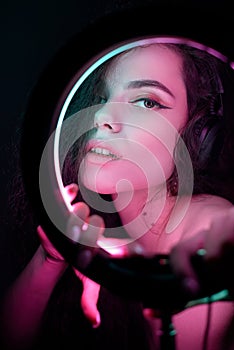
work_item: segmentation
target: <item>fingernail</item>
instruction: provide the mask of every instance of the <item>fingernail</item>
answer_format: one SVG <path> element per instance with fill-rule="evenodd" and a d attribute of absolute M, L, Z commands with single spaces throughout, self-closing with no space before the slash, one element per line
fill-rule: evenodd
<path fill-rule="evenodd" d="M 96 316 L 96 322 L 91 326 L 94 328 L 98 328 L 101 322 L 100 316 L 99 312 Z"/>
<path fill-rule="evenodd" d="M 148 318 L 152 318 L 152 310 L 150 309 L 143 309 L 143 313 L 144 317 L 148 319 Z"/>
<path fill-rule="evenodd" d="M 128 254 L 133 255 L 143 255 L 144 252 L 142 247 L 138 244 L 132 244 L 134 245 L 130 245 L 127 249 L 128 250 L 126 250 Z"/>
<path fill-rule="evenodd" d="M 72 194 L 77 192 L 77 189 L 75 185 L 74 184 L 70 184 L 72 185 L 69 185 L 68 189 L 69 193 L 71 193 Z"/>
<path fill-rule="evenodd" d="M 75 225 L 71 228 L 71 239 L 77 242 L 79 241 L 80 237 L 81 230 L 79 226 Z"/>
<path fill-rule="evenodd" d="M 138 245 L 135 245 L 134 249 L 134 253 L 138 255 L 143 255 L 144 251 L 145 250 L 141 247 L 143 246 L 141 246 L 137 244 Z"/>
<path fill-rule="evenodd" d="M 204 248 L 199 249 L 197 250 L 196 254 L 200 256 L 205 256 L 207 252 L 206 251 Z"/>
<path fill-rule="evenodd" d="M 88 227 L 88 224 L 86 223 L 84 223 L 82 227 L 83 232 L 84 231 L 87 231 Z"/>

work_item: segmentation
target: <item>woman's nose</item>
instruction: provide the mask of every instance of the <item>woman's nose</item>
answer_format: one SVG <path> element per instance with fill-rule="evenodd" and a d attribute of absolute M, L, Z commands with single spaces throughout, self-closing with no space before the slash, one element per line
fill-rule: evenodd
<path fill-rule="evenodd" d="M 110 132 L 115 133 L 119 132 L 121 129 L 121 125 L 119 117 L 120 107 L 120 103 L 106 103 L 100 108 L 99 108 L 94 117 L 94 126 L 101 130 L 105 130 Z"/>

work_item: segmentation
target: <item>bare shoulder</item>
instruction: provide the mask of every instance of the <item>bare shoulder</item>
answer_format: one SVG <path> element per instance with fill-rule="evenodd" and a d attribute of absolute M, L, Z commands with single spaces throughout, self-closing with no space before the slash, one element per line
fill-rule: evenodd
<path fill-rule="evenodd" d="M 174 205 L 174 206 L 169 218 L 164 234 L 162 234 L 157 242 L 158 247 L 158 251 L 168 253 L 174 245 L 178 243 L 178 241 L 192 237 L 201 231 L 210 229 L 213 221 L 219 215 L 223 215 L 224 219 L 223 222 L 225 222 L 225 213 L 228 213 L 233 206 L 231 202 L 221 197 L 209 195 L 197 195 L 190 198 L 182 198 L 179 206 Z"/>
<path fill-rule="evenodd" d="M 193 196 L 190 203 L 189 210 L 191 214 L 199 211 L 200 212 L 204 210 L 206 215 L 210 212 L 210 215 L 214 215 L 217 211 L 224 210 L 233 207 L 232 203 L 226 199 L 222 197 L 211 195 L 195 195 L 197 196 Z"/>
<path fill-rule="evenodd" d="M 196 232 L 202 230 L 209 229 L 213 219 L 219 215 L 225 214 L 229 209 L 233 207 L 232 203 L 226 199 L 218 196 L 208 195 L 197 195 L 192 198 L 186 214 L 184 218 L 183 226 L 183 230 L 186 237 L 192 235 Z"/>

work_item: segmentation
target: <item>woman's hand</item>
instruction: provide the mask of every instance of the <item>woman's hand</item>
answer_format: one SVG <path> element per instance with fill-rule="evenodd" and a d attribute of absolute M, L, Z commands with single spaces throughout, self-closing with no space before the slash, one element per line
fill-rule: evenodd
<path fill-rule="evenodd" d="M 41 226 L 38 226 L 37 228 L 37 232 L 41 243 L 42 251 L 45 261 L 46 260 L 50 263 L 57 264 L 55 263 L 62 264 L 64 265 L 64 268 L 67 264 L 64 258 L 63 257 L 56 249 L 50 241 L 46 235 L 44 231 Z"/>
<path fill-rule="evenodd" d="M 99 312 L 97 308 L 98 296 L 99 298 L 100 285 L 91 280 L 78 271 L 77 269 L 73 268 L 76 275 L 82 282 L 83 286 L 83 290 L 81 300 L 81 306 L 85 316 L 90 321 L 94 328 L 98 327 L 100 324 L 100 316 Z M 62 264 L 67 265 L 65 260 L 52 244 L 41 227 L 40 225 L 37 230 L 43 247 L 43 251 L 45 255 L 45 259 L 51 264 Z"/>
<path fill-rule="evenodd" d="M 187 240 L 181 241 L 173 247 L 170 256 L 172 267 L 174 271 L 182 281 L 185 288 L 188 291 L 194 296 L 200 289 L 200 282 L 195 270 L 191 262 L 191 258 L 201 249 L 204 249 L 204 260 L 209 268 L 209 273 L 212 273 L 216 281 L 226 285 L 233 294 L 234 288 L 234 280 L 232 274 L 230 274 L 230 270 L 234 264 L 234 207 L 222 211 L 214 217 L 209 229 L 204 231 L 199 232 L 193 237 Z"/>
<path fill-rule="evenodd" d="M 73 210 L 68 222 L 66 234 L 72 239 L 87 246 L 87 250 L 84 249 L 84 252 L 91 252 L 93 247 L 97 246 L 97 241 L 104 231 L 104 222 L 102 218 L 96 215 L 89 216 L 90 211 L 88 206 L 84 202 L 79 202 L 72 205 Z M 100 288 L 100 285 L 89 279 L 76 269 L 73 267 L 76 276 L 82 281 L 83 287 L 83 291 L 81 299 L 81 306 L 85 316 L 90 321 L 94 328 L 98 327 L 100 323 L 100 315 L 97 306 Z M 61 254 L 50 241 L 41 226 L 38 226 L 37 230 L 43 250 L 45 259 L 51 264 L 55 265 L 57 264 L 66 266 L 67 263 Z M 66 193 L 71 204 L 76 197 L 78 192 L 78 186 L 75 184 L 71 184 L 65 187 Z M 91 259 L 92 255 L 86 254 L 82 255 L 83 260 L 87 257 Z M 81 264 L 86 264 L 86 261 L 81 261 Z"/>
<path fill-rule="evenodd" d="M 83 250 L 80 260 L 80 265 L 86 265 L 92 258 L 92 251 L 94 247 L 97 247 L 97 242 L 104 232 L 105 227 L 103 219 L 97 215 L 90 216 L 90 211 L 88 205 L 82 202 L 79 202 L 72 205 L 73 210 L 67 225 L 67 235 L 72 239 L 82 244 L 88 248 Z M 100 285 L 88 278 L 75 268 L 73 267 L 75 274 L 82 282 L 83 286 L 83 290 L 81 298 L 81 306 L 84 314 L 91 323 L 94 328 L 96 328 L 100 325 L 101 319 L 97 306 L 99 295 Z M 66 187 L 67 194 L 71 203 L 76 198 L 78 191 L 78 187 L 76 184 L 72 184 Z"/>
<path fill-rule="evenodd" d="M 94 247 L 100 247 L 111 255 L 117 257 L 122 257 L 130 255 L 141 254 L 142 252 L 140 245 L 134 242 L 132 243 L 130 239 L 105 238 L 103 235 L 105 228 L 103 219 L 97 215 L 90 216 L 90 211 L 88 205 L 82 202 L 79 202 L 72 205 L 73 210 L 67 225 L 67 236 L 71 238 L 71 239 L 84 245 L 84 250 L 80 254 L 78 265 L 82 266 L 83 269 L 92 259 L 92 252 Z M 82 282 L 83 284 L 83 291 L 81 299 L 81 305 L 84 313 L 87 318 L 95 328 L 99 326 L 101 321 L 99 312 L 97 306 L 100 288 L 99 284 L 91 280 L 75 268 L 73 267 L 75 273 Z M 71 202 L 76 198 L 78 190 L 78 185 L 72 184 L 67 187 L 69 198 Z"/>
<path fill-rule="evenodd" d="M 205 266 L 209 272 L 208 279 L 215 281 L 215 285 L 223 289 L 223 286 L 229 290 L 231 296 L 234 296 L 234 281 L 231 270 L 234 264 L 234 207 L 220 211 L 217 215 L 213 217 L 209 229 L 204 230 L 199 232 L 191 238 L 182 240 L 173 247 L 169 255 L 171 266 L 173 271 L 178 277 L 184 290 L 191 295 L 191 298 L 196 298 L 202 290 L 201 282 L 198 274 L 192 260 L 196 255 L 203 254 L 203 258 Z M 150 319 L 158 316 L 158 311 L 146 308 L 144 312 L 145 317 Z"/>
<path fill-rule="evenodd" d="M 81 255 L 82 259 L 80 259 L 78 254 L 78 258 L 80 261 L 81 267 L 86 264 L 85 258 L 89 258 L 92 259 L 92 254 L 93 248 L 97 248 L 98 246 L 97 242 L 104 232 L 105 226 L 103 218 L 97 215 L 90 215 L 90 211 L 89 207 L 86 203 L 82 202 L 78 202 L 73 204 L 69 219 L 67 223 L 66 232 L 67 237 L 80 244 L 83 245 L 83 249 L 84 255 L 81 250 Z M 78 192 L 78 187 L 76 184 L 72 184 L 66 187 L 67 193 L 69 197 L 70 202 L 72 203 L 76 197 Z M 85 253 L 90 252 L 90 255 Z M 89 263 L 90 261 L 86 262 Z"/>

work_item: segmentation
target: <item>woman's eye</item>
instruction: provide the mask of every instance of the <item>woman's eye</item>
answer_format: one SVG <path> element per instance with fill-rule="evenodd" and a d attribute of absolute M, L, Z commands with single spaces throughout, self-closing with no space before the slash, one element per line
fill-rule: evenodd
<path fill-rule="evenodd" d="M 133 104 L 138 106 L 141 107 L 149 109 L 157 108 L 161 109 L 165 109 L 169 108 L 159 103 L 153 99 L 149 98 L 141 98 L 132 102 Z"/>

